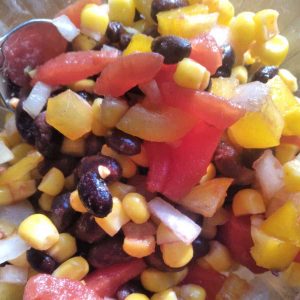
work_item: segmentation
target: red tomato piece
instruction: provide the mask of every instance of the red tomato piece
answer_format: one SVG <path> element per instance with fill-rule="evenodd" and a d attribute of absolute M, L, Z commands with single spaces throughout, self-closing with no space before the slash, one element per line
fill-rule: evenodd
<path fill-rule="evenodd" d="M 146 267 L 145 263 L 140 259 L 136 259 L 129 262 L 117 264 L 107 267 L 95 270 L 86 277 L 85 280 L 87 287 L 88 287 L 96 292 L 98 296 L 103 297 L 112 297 L 116 292 L 120 286 L 139 275 Z"/>
<path fill-rule="evenodd" d="M 300 251 L 294 259 L 294 262 L 300 263 Z"/>
<path fill-rule="evenodd" d="M 57 16 L 63 15 L 67 15 L 72 22 L 73 22 L 75 26 L 80 27 L 80 18 L 81 12 L 85 5 L 93 3 L 98 5 L 102 4 L 102 0 L 79 0 L 74 3 L 68 6 L 59 12 Z"/>
<path fill-rule="evenodd" d="M 211 74 L 215 74 L 216 70 L 222 65 L 222 52 L 220 48 L 218 46 L 215 40 L 211 35 L 205 34 L 191 40 L 192 49 L 190 57 L 191 58 L 199 63 L 208 69 L 208 70 Z"/>
<path fill-rule="evenodd" d="M 108 65 L 103 71 L 97 80 L 94 92 L 99 95 L 103 95 L 117 97 L 122 95 L 129 90 L 138 84 L 150 81 L 158 72 L 161 68 L 163 64 L 163 58 L 160 54 L 154 53 L 137 53 L 126 56 L 120 57 L 114 62 Z"/>
<path fill-rule="evenodd" d="M 199 285 L 204 288 L 207 294 L 206 300 L 215 300 L 215 297 L 222 287 L 227 277 L 223 275 L 213 269 L 205 269 L 200 266 L 196 264 L 194 264 L 189 270 L 188 274 L 185 279 L 184 278 L 183 284 L 195 284 Z"/>
<path fill-rule="evenodd" d="M 66 50 L 67 42 L 60 34 L 54 26 L 47 24 L 41 24 L 38 26 L 28 26 L 22 29 L 21 29 L 5 42 L 3 49 L 3 53 L 5 58 L 4 65 L 4 70 L 11 81 L 20 86 L 26 86 L 30 81 L 30 77 L 24 73 L 24 69 L 27 68 L 33 69 L 37 66 L 62 53 Z"/>
<path fill-rule="evenodd" d="M 220 97 L 214 95 L 208 92 L 195 90 L 180 87 L 173 82 L 164 82 L 160 88 L 164 102 L 168 105 L 179 108 L 203 120 L 209 124 L 221 129 L 225 129 L 234 123 L 244 115 L 245 111 L 238 107 L 231 105 L 229 101 Z"/>
<path fill-rule="evenodd" d="M 155 79 L 158 85 L 160 86 L 162 83 L 167 82 L 173 82 L 173 76 L 176 70 L 176 65 L 172 64 L 173 65 L 166 65 L 164 64 L 161 69 L 155 77 Z"/>
<path fill-rule="evenodd" d="M 104 69 L 106 65 L 115 60 L 120 54 L 118 50 L 111 49 L 113 50 L 89 51 L 84 51 L 72 52 L 64 53 L 48 61 L 44 64 L 37 68 L 37 72 L 32 82 L 33 84 L 40 81 L 53 86 L 60 85 L 67 85 L 75 82 L 82 79 L 95 75 L 99 73 Z"/>
<path fill-rule="evenodd" d="M 281 143 L 292 144 L 297 146 L 300 147 L 300 137 L 298 136 L 282 136 L 280 142 Z"/>
<path fill-rule="evenodd" d="M 218 238 L 229 250 L 233 258 L 242 265 L 246 267 L 254 273 L 263 273 L 267 270 L 256 265 L 255 261 L 250 254 L 250 250 L 253 245 L 253 242 L 251 236 L 251 224 L 250 217 L 248 216 L 237 217 L 232 214 L 227 223 L 219 227 L 218 234 Z"/>
<path fill-rule="evenodd" d="M 27 283 L 25 289 L 24 293 L 23 300 L 58 300 L 65 299 L 80 300 L 84 299 L 91 300 L 102 300 L 94 291 L 87 287 L 79 281 L 74 281 L 69 279 L 57 278 L 50 275 L 44 274 L 39 274 L 35 276 L 30 278 Z"/>

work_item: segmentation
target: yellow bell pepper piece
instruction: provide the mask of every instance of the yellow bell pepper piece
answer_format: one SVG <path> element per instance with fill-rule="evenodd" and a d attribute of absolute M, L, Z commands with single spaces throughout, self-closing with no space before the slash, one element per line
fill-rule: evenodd
<path fill-rule="evenodd" d="M 284 173 L 284 177 L 285 187 L 287 191 L 292 192 L 300 192 L 300 162 L 299 158 L 295 158 L 297 159 L 294 159 L 285 163 L 283 167 Z"/>
<path fill-rule="evenodd" d="M 109 13 L 108 13 L 110 21 L 117 21 L 122 23 L 126 26 L 129 26 L 133 24 L 135 15 L 135 5 L 134 0 L 110 0 L 108 1 L 109 9 Z"/>
<path fill-rule="evenodd" d="M 129 44 L 125 50 L 124 49 L 123 54 L 124 56 L 137 52 L 151 52 L 151 46 L 153 39 L 152 37 L 142 34 L 138 34 L 140 33 L 133 35 L 131 40 Z"/>

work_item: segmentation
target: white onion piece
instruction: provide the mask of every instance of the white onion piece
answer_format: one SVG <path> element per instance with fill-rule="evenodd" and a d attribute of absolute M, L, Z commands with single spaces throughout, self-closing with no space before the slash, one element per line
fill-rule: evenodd
<path fill-rule="evenodd" d="M 7 265 L 5 266 L 0 268 L 0 282 L 7 283 L 22 284 L 26 284 L 28 277 L 28 269 L 11 265 Z"/>
<path fill-rule="evenodd" d="M 266 150 L 260 158 L 254 162 L 253 167 L 255 171 L 255 175 L 258 182 L 262 190 L 264 196 L 269 199 L 273 197 L 284 185 L 283 176 L 283 171 L 282 167 L 280 163 L 273 155 L 271 150 Z"/>
<path fill-rule="evenodd" d="M 219 47 L 230 44 L 230 32 L 229 27 L 225 26 L 214 26 L 209 33 L 215 40 L 217 44 Z"/>
<path fill-rule="evenodd" d="M 12 152 L 6 145 L 3 141 L 0 141 L 0 164 L 2 164 L 8 162 L 14 158 L 14 154 Z"/>
<path fill-rule="evenodd" d="M 80 33 L 80 31 L 72 22 L 66 15 L 62 15 L 58 17 L 54 19 L 53 19 L 52 23 L 54 24 L 61 35 L 69 42 L 73 41 Z"/>
<path fill-rule="evenodd" d="M 152 103 L 159 103 L 161 100 L 161 93 L 157 84 L 156 80 L 151 80 L 151 81 L 144 83 L 140 84 L 139 87 L 141 90 Z"/>
<path fill-rule="evenodd" d="M 23 103 L 23 109 L 33 118 L 34 118 L 41 112 L 47 101 L 51 93 L 52 89 L 51 87 L 41 82 L 37 82 L 34 86 L 30 93 L 28 97 Z"/>
<path fill-rule="evenodd" d="M 201 231 L 201 227 L 189 218 L 176 209 L 170 204 L 158 197 L 156 197 L 148 203 L 151 213 L 155 216 L 167 227 L 183 242 L 189 244 L 193 242 L 199 235 Z"/>
<path fill-rule="evenodd" d="M 15 115 L 13 114 L 12 114 L 5 123 L 4 127 L 6 134 L 10 136 L 16 133 L 17 131 Z"/>
<path fill-rule="evenodd" d="M 16 234 L 14 234 L 9 237 L 5 239 L 0 240 L 0 264 L 6 262 L 6 261 L 14 259 L 21 255 L 30 248 L 30 246 Z"/>
<path fill-rule="evenodd" d="M 241 85 L 238 86 L 235 91 L 235 96 L 229 100 L 231 103 L 239 106 L 247 111 L 255 112 L 256 111 L 260 111 L 263 104 L 268 100 L 269 96 L 269 90 L 267 86 L 260 82 L 257 81 L 253 82 Z"/>
<path fill-rule="evenodd" d="M 0 220 L 3 220 L 8 222 L 16 226 L 18 226 L 24 219 L 33 214 L 34 214 L 34 210 L 32 206 L 29 201 L 23 201 L 12 205 L 2 206 L 0 208 Z"/>

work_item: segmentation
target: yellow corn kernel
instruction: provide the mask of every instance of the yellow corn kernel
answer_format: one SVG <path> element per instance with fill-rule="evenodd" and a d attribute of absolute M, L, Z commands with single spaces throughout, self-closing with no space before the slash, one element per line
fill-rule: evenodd
<path fill-rule="evenodd" d="M 218 23 L 222 25 L 228 26 L 230 22 L 234 15 L 234 7 L 230 1 L 228 0 L 218 0 L 216 1 L 204 1 L 201 3 L 208 5 L 210 13 L 211 12 L 219 12 Z"/>
<path fill-rule="evenodd" d="M 281 164 L 285 164 L 285 163 L 294 159 L 299 150 L 298 146 L 291 144 L 281 144 L 275 148 L 275 157 L 279 160 Z"/>
<path fill-rule="evenodd" d="M 87 212 L 87 210 L 84 205 L 83 205 L 81 201 L 77 190 L 76 190 L 72 192 L 70 196 L 70 204 L 73 209 L 78 212 L 85 213 Z"/>
<path fill-rule="evenodd" d="M 106 216 L 107 217 L 101 218 L 95 218 L 96 223 L 105 231 L 108 235 L 113 236 L 120 230 L 123 225 L 130 221 L 129 217 L 126 214 L 122 206 L 122 205 L 121 201 L 117 198 L 113 197 L 113 207 L 111 213 Z"/>
<path fill-rule="evenodd" d="M 162 272 L 157 270 L 153 268 L 149 268 L 145 270 L 144 270 L 141 275 L 141 282 L 144 288 L 149 291 L 157 293 L 157 292 L 161 292 L 170 288 L 177 285 L 179 283 L 186 277 L 188 271 L 187 267 L 182 270 L 177 272 Z"/>
<path fill-rule="evenodd" d="M 152 0 L 134 0 L 135 6 L 138 12 L 143 15 L 146 21 L 149 25 L 154 24 L 154 22 L 151 16 L 151 8 Z"/>
<path fill-rule="evenodd" d="M 177 293 L 180 297 L 180 299 L 189 300 L 205 300 L 206 298 L 206 292 L 201 286 L 194 284 L 186 284 L 184 285 L 183 285 L 178 288 L 178 293 L 176 290 L 176 295 Z"/>
<path fill-rule="evenodd" d="M 68 233 L 63 233 L 59 234 L 59 241 L 46 251 L 52 257 L 58 262 L 61 263 L 65 261 L 74 255 L 77 251 L 76 239 L 71 235 Z"/>
<path fill-rule="evenodd" d="M 128 55 L 137 52 L 151 52 L 151 46 L 153 39 L 151 36 L 146 36 L 148 35 L 138 33 L 138 34 L 133 35 L 129 44 L 125 50 L 123 52 L 123 56 Z"/>
<path fill-rule="evenodd" d="M 102 98 L 99 98 L 95 99 L 92 105 L 92 126 L 91 124 L 92 129 L 92 133 L 97 136 L 104 136 L 106 133 L 108 129 L 107 128 L 103 123 L 101 113 L 102 115 L 102 104 L 103 100 Z"/>
<path fill-rule="evenodd" d="M 109 185 L 109 190 L 112 196 L 120 199 L 121 201 L 125 196 L 126 194 L 135 192 L 135 187 L 131 185 L 125 184 L 121 182 L 115 182 Z"/>
<path fill-rule="evenodd" d="M 229 252 L 227 248 L 222 244 L 217 241 L 211 241 L 210 244 L 210 249 L 209 253 L 205 256 L 202 258 L 207 262 L 208 262 L 210 266 L 214 269 L 219 272 L 225 272 L 230 270 L 233 265 L 233 261 Z"/>
<path fill-rule="evenodd" d="M 247 51 L 243 54 L 243 65 L 248 66 L 255 64 L 256 60 L 256 58 L 252 56 L 250 51 L 249 50 Z"/>
<path fill-rule="evenodd" d="M 72 48 L 76 51 L 86 51 L 94 49 L 97 45 L 97 43 L 95 40 L 88 36 L 83 34 L 79 34 L 72 42 Z M 71 86 L 70 88 L 73 90 L 74 90 Z"/>
<path fill-rule="evenodd" d="M 289 47 L 289 43 L 287 39 L 283 36 L 278 34 L 271 39 L 261 44 L 257 43 L 254 44 L 251 48 L 251 54 L 259 58 L 264 65 L 273 65 L 278 66 L 282 64 L 282 63 L 285 59 L 288 53 Z"/>
<path fill-rule="evenodd" d="M 193 60 L 189 58 L 185 58 L 177 64 L 176 70 L 173 77 L 175 82 L 180 86 L 193 89 L 198 89 L 205 90 L 209 84 L 210 74 L 208 70 L 200 64 Z"/>
<path fill-rule="evenodd" d="M 236 193 L 233 199 L 232 207 L 234 215 L 237 216 L 257 214 L 264 213 L 266 210 L 265 203 L 261 193 L 253 189 L 242 189 Z"/>
<path fill-rule="evenodd" d="M 89 36 L 94 39 L 99 41 L 101 38 L 105 33 L 109 22 L 108 9 L 107 5 L 104 5 L 88 4 L 86 5 L 85 5 L 81 12 L 80 20 L 81 22 L 81 32 Z"/>
<path fill-rule="evenodd" d="M 155 238 L 152 236 L 148 236 L 141 239 L 135 238 L 124 237 L 123 248 L 124 252 L 133 257 L 140 258 L 148 256 L 154 252 L 155 250 L 156 243 L 155 242 Z"/>
<path fill-rule="evenodd" d="M 18 233 L 22 239 L 26 241 L 29 245 L 38 250 L 46 250 L 53 246 L 59 239 L 59 234 L 56 228 L 52 222 L 47 216 L 40 214 L 33 214 L 21 222 L 18 229 Z"/>
<path fill-rule="evenodd" d="M 89 93 L 93 93 L 93 90 L 95 85 L 95 81 L 91 79 L 82 79 L 84 80 L 80 80 L 70 85 L 69 84 L 69 88 L 76 92 L 83 91 L 85 91 Z"/>
<path fill-rule="evenodd" d="M 47 211 L 51 211 L 52 204 L 54 199 L 54 196 L 49 195 L 45 193 L 43 193 L 40 197 L 38 201 L 39 206 L 42 210 Z"/>
<path fill-rule="evenodd" d="M 161 245 L 160 248 L 162 252 L 164 263 L 170 267 L 175 268 L 183 267 L 189 263 L 193 257 L 193 246 L 190 244 L 186 244 L 180 241 L 181 242 L 177 242 L 165 244 Z"/>
<path fill-rule="evenodd" d="M 290 90 L 292 92 L 296 92 L 298 89 L 298 84 L 297 79 L 289 70 L 285 69 L 280 69 L 278 73 L 278 74 L 280 77 L 284 82 Z"/>
<path fill-rule="evenodd" d="M 260 11 L 255 14 L 254 19 L 256 27 L 256 36 L 255 34 L 256 41 L 263 42 L 270 40 L 272 38 L 279 33 L 279 31 L 277 21 L 279 15 L 278 11 L 271 9 L 265 9 Z"/>
<path fill-rule="evenodd" d="M 168 242 L 169 243 L 178 242 L 179 240 L 177 236 L 167 227 L 162 223 L 159 223 L 156 234 L 157 244 L 160 245 Z"/>
<path fill-rule="evenodd" d="M 10 108 L 11 107 L 14 109 L 16 109 L 17 106 L 20 100 L 20 99 L 16 97 L 12 97 L 9 101 Z"/>
<path fill-rule="evenodd" d="M 122 203 L 122 205 L 125 212 L 132 221 L 137 224 L 142 224 L 146 222 L 147 222 L 150 217 L 150 213 L 148 207 L 145 197 L 140 194 L 136 193 L 129 193 L 123 198 Z"/>
<path fill-rule="evenodd" d="M 135 5 L 133 0 L 108 0 L 109 10 L 109 19 L 112 21 L 117 21 L 127 26 L 129 26 L 133 24 L 135 15 Z"/>
<path fill-rule="evenodd" d="M 72 174 L 66 177 L 65 178 L 64 188 L 68 191 L 71 191 L 75 189 L 76 187 L 75 177 L 74 174 Z"/>
<path fill-rule="evenodd" d="M 8 186 L 0 186 L 0 207 L 3 206 L 7 205 L 12 204 L 14 200 L 13 197 L 13 196 Z"/>
<path fill-rule="evenodd" d="M 56 269 L 54 271 L 52 274 L 55 277 L 62 278 L 66 278 L 79 281 L 83 279 L 87 274 L 89 270 L 89 266 L 88 262 L 84 258 L 80 256 L 76 256 L 69 259 L 63 263 Z"/>
<path fill-rule="evenodd" d="M 85 153 L 85 144 L 86 146 L 85 140 L 84 138 L 80 138 L 75 140 L 71 140 L 65 137 L 62 144 L 61 149 L 61 153 L 77 157 L 83 157 Z"/>
<path fill-rule="evenodd" d="M 144 146 L 142 144 L 141 147 L 141 152 L 138 154 L 131 156 L 130 157 L 130 158 L 133 162 L 139 166 L 146 167 L 150 166 L 149 165 L 149 164 L 146 151 Z"/>
<path fill-rule="evenodd" d="M 202 184 L 214 178 L 215 178 L 216 174 L 216 169 L 214 165 L 212 164 L 214 163 L 210 163 L 207 168 L 206 173 L 200 180 L 200 184 Z"/>
<path fill-rule="evenodd" d="M 231 77 L 235 78 L 240 82 L 238 83 L 243 84 L 247 83 L 248 79 L 248 73 L 247 69 L 243 66 L 237 66 L 233 68 L 231 73 Z"/>
<path fill-rule="evenodd" d="M 52 167 L 43 178 L 41 183 L 39 184 L 38 189 L 39 190 L 52 196 L 55 196 L 59 194 L 62 190 L 64 186 L 64 175 L 59 169 Z"/>
<path fill-rule="evenodd" d="M 23 180 L 15 181 L 15 182 L 8 184 L 8 186 L 12 195 L 14 202 L 18 201 L 23 200 L 33 195 L 36 191 L 36 184 L 35 180 L 30 180 L 25 179 Z"/>
<path fill-rule="evenodd" d="M 286 162 L 283 166 L 284 176 L 285 188 L 290 192 L 300 192 L 300 159 L 296 157 L 296 158 L 290 161 Z"/>
<path fill-rule="evenodd" d="M 145 295 L 141 293 L 133 293 L 129 295 L 123 300 L 149 300 L 149 298 Z"/>
<path fill-rule="evenodd" d="M 176 294 L 174 290 L 170 289 L 167 289 L 167 290 L 157 293 L 154 294 L 151 298 L 151 300 L 176 300 L 178 299 Z"/>
<path fill-rule="evenodd" d="M 31 152 L 25 157 L 19 161 L 15 164 L 6 169 L 5 171 L 0 174 L 0 185 L 19 180 L 21 179 L 31 171 L 37 167 L 39 163 L 43 160 L 43 156 L 37 151 L 32 151 L 34 152 Z"/>
<path fill-rule="evenodd" d="M 14 157 L 10 162 L 10 164 L 14 164 L 16 163 L 27 155 L 30 151 L 34 150 L 34 148 L 30 145 L 26 143 L 21 143 L 12 148 L 12 150 L 11 150 L 14 156 Z"/>
<path fill-rule="evenodd" d="M 299 288 L 300 286 L 300 263 L 296 262 L 292 262 L 287 269 L 286 269 L 282 272 L 282 276 L 284 280 L 290 287 Z"/>
<path fill-rule="evenodd" d="M 24 253 L 12 260 L 9 260 L 9 263 L 15 266 L 25 268 L 29 268 L 30 266 L 29 262 L 28 264 L 26 252 L 24 252 Z"/>

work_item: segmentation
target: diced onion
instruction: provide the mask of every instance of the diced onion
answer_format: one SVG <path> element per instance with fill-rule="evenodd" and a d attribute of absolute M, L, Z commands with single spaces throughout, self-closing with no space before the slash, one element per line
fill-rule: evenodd
<path fill-rule="evenodd" d="M 66 40 L 70 42 L 80 34 L 80 31 L 72 22 L 66 15 L 62 15 L 58 17 L 54 19 L 53 18 L 53 23 L 57 28 L 57 29 L 60 33 Z"/>
<path fill-rule="evenodd" d="M 0 282 L 7 283 L 22 284 L 26 284 L 28 277 L 28 269 L 11 265 L 7 265 L 5 266 L 0 268 Z"/>
<path fill-rule="evenodd" d="M 215 40 L 218 46 L 220 47 L 226 45 L 230 43 L 230 32 L 229 27 L 225 26 L 214 26 L 209 33 Z"/>
<path fill-rule="evenodd" d="M 282 167 L 280 163 L 273 155 L 271 150 L 266 150 L 260 158 L 254 162 L 253 167 L 255 171 L 255 175 L 262 190 L 264 196 L 269 199 L 273 197 L 284 185 L 283 176 L 283 171 Z"/>
<path fill-rule="evenodd" d="M 24 102 L 23 105 L 23 109 L 33 118 L 34 118 L 40 113 L 47 102 L 48 99 L 52 91 L 51 87 L 41 82 L 37 82 L 34 86 L 30 93 L 28 97 Z"/>
<path fill-rule="evenodd" d="M 0 164 L 2 164 L 8 162 L 14 158 L 14 154 L 12 152 L 6 145 L 3 141 L 0 141 Z"/>
<path fill-rule="evenodd" d="M 7 135 L 10 136 L 16 133 L 17 131 L 15 115 L 13 114 L 11 114 L 5 123 L 4 128 Z"/>
<path fill-rule="evenodd" d="M 189 244 L 193 242 L 199 235 L 201 231 L 201 227 L 189 218 L 176 209 L 170 204 L 158 197 L 156 197 L 148 203 L 151 213 L 155 216 L 167 227 L 183 242 Z"/>

